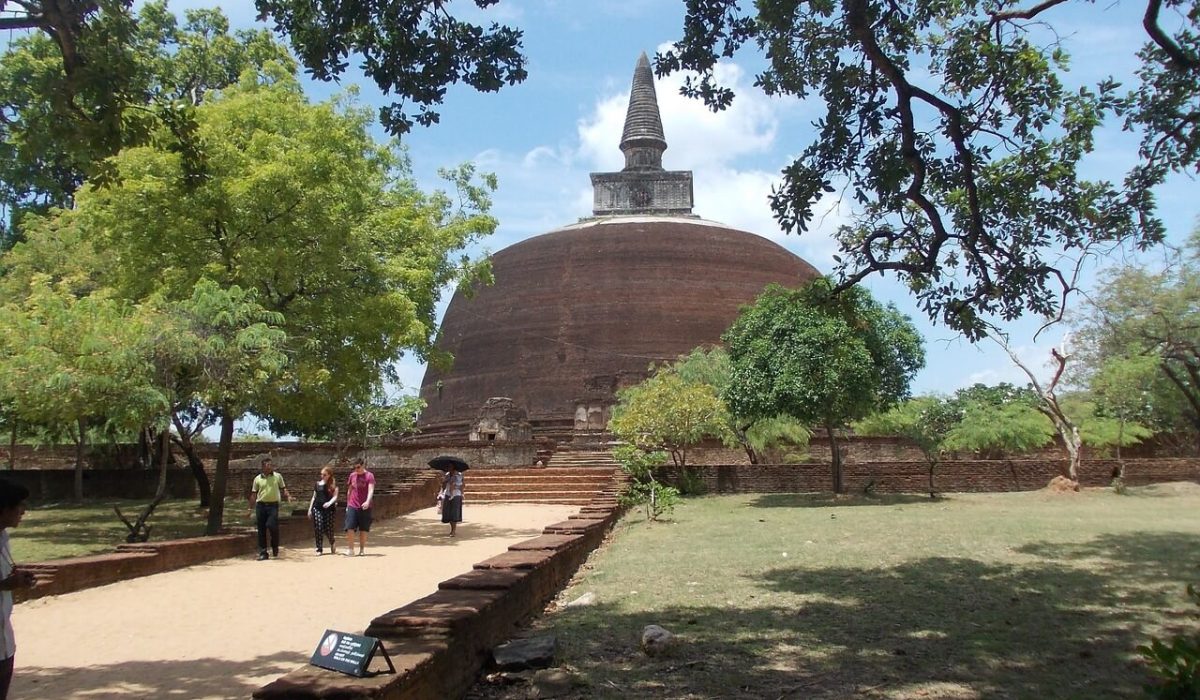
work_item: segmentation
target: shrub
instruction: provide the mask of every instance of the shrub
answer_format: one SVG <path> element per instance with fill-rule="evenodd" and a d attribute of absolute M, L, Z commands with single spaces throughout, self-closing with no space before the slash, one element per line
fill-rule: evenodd
<path fill-rule="evenodd" d="M 696 471 L 688 467 L 685 467 L 680 470 L 676 481 L 679 493 L 683 496 L 697 496 L 702 495 L 707 492 L 707 487 L 704 481 Z"/>
<path fill-rule="evenodd" d="M 1178 634 L 1166 642 L 1154 637 L 1149 644 L 1138 646 L 1137 651 L 1147 662 L 1152 672 L 1161 679 L 1158 683 L 1146 687 L 1149 695 L 1160 700 L 1195 700 L 1200 697 L 1200 633 Z M 1187 594 L 1196 605 L 1200 606 L 1200 594 L 1194 585 L 1187 585 Z"/>
<path fill-rule="evenodd" d="M 621 445 L 613 450 L 614 457 L 621 465 L 624 471 L 630 475 L 631 480 L 619 500 L 624 505 L 632 507 L 645 506 L 648 520 L 657 520 L 659 516 L 670 512 L 679 501 L 679 490 L 656 481 L 653 474 L 654 468 L 666 463 L 667 455 L 664 451 L 646 451 L 632 445 Z"/>
<path fill-rule="evenodd" d="M 652 480 L 645 482 L 631 482 L 619 499 L 622 504 L 632 507 L 639 507 L 644 506 L 648 520 L 657 520 L 661 515 L 669 514 L 678 503 L 680 499 L 679 491 L 673 487 L 667 486 L 657 481 Z"/>

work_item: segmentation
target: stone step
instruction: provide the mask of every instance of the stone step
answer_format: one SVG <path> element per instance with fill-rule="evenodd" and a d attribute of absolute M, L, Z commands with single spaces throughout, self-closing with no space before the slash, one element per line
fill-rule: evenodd
<path fill-rule="evenodd" d="M 612 483 L 612 478 L 605 475 L 599 475 L 599 477 L 555 477 L 551 478 L 529 477 L 479 477 L 462 479 L 468 484 L 472 485 L 473 489 L 478 489 L 480 484 L 544 484 L 551 487 L 562 486 L 585 486 L 600 489 Z"/>
<path fill-rule="evenodd" d="M 466 501 L 500 498 L 515 500 L 564 497 L 562 498 L 593 500 L 611 500 L 602 495 L 592 491 L 544 491 L 514 489 L 508 490 L 466 491 Z"/>
<path fill-rule="evenodd" d="M 516 481 L 562 483 L 608 484 L 620 479 L 623 475 L 617 475 L 608 470 L 597 470 L 593 471 L 578 471 L 568 474 L 558 474 L 554 475 L 533 473 L 529 474 L 479 474 L 472 476 L 468 475 L 466 479 L 471 482 L 478 483 L 486 482 L 509 483 Z"/>
<path fill-rule="evenodd" d="M 472 469 L 465 472 L 464 477 L 469 478 L 484 475 L 525 476 L 535 476 L 540 477 L 577 475 L 586 476 L 594 476 L 599 470 L 588 467 L 560 467 L 553 466 L 540 468 L 534 467 L 502 468 L 496 467 Z M 613 466 L 607 468 L 609 472 L 616 472 L 620 467 Z"/>
<path fill-rule="evenodd" d="M 560 495 L 572 497 L 587 497 L 592 498 L 605 497 L 605 493 L 592 489 L 540 489 L 525 485 L 513 485 L 509 487 L 489 487 L 485 489 L 466 489 L 467 499 L 472 498 L 480 494 L 538 494 L 544 496 L 551 496 Z"/>
<path fill-rule="evenodd" d="M 584 497 L 537 495 L 528 495 L 520 497 L 510 494 L 497 495 L 482 498 L 472 493 L 466 507 L 470 508 L 470 503 L 484 503 L 493 504 L 508 503 L 541 504 L 570 505 L 586 506 L 592 502 L 590 498 Z"/>

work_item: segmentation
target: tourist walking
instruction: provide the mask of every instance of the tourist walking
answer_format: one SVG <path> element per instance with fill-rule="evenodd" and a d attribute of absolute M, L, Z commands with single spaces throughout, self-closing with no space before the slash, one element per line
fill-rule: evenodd
<path fill-rule="evenodd" d="M 273 464 L 270 458 L 264 458 L 261 462 L 261 472 L 253 481 L 249 499 L 251 513 L 256 519 L 258 554 L 258 561 L 266 560 L 272 556 L 279 557 L 279 510 L 281 498 L 290 502 L 291 498 L 282 475 L 274 471 Z M 267 538 L 270 534 L 270 555 L 268 555 Z"/>
<path fill-rule="evenodd" d="M 371 509 L 375 487 L 375 477 L 365 466 L 363 458 L 359 457 L 354 460 L 352 470 L 348 479 L 347 504 L 344 527 L 347 538 L 347 555 L 354 555 L 354 539 L 357 532 L 358 546 L 358 555 L 363 555 L 368 532 L 371 526 L 372 516 Z"/>
<path fill-rule="evenodd" d="M 11 621 L 14 601 L 12 591 L 23 588 L 32 588 L 36 582 L 34 574 L 30 571 L 16 568 L 11 553 L 9 541 L 9 529 L 18 526 L 26 510 L 25 502 L 31 493 L 23 486 L 0 478 L 0 608 L 3 618 L 3 658 L 0 662 L 0 700 L 7 698 L 14 671 L 15 647 L 14 633 Z"/>
<path fill-rule="evenodd" d="M 323 544 L 326 537 L 329 542 L 331 554 L 336 554 L 336 544 L 334 532 L 334 517 L 339 491 L 332 470 L 328 465 L 321 469 L 320 478 L 315 485 L 308 509 L 308 516 L 312 520 L 314 531 L 316 555 L 323 555 Z"/>
<path fill-rule="evenodd" d="M 442 515 L 442 522 L 450 525 L 450 537 L 455 536 L 457 524 L 462 521 L 463 491 L 464 479 L 463 474 L 457 466 L 451 466 L 443 477 L 442 494 L 443 498 L 441 511 Z"/>

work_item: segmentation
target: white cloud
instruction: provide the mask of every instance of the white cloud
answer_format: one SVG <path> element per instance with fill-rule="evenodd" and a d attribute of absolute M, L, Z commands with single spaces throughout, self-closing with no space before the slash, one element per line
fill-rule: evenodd
<path fill-rule="evenodd" d="M 744 70 L 735 64 L 719 64 L 716 71 L 718 82 L 736 91 L 737 97 L 728 109 L 714 113 L 697 100 L 678 94 L 684 78 L 677 73 L 656 81 L 656 92 L 668 149 L 663 157 L 666 169 L 703 171 L 721 167 L 747 155 L 769 153 L 775 144 L 780 111 L 788 108 L 789 101 L 769 97 L 746 83 Z M 592 112 L 579 121 L 578 130 L 580 159 L 596 170 L 611 171 L 624 167 L 619 145 L 629 100 L 629 90 L 627 85 L 621 92 L 604 96 L 598 100 Z"/>

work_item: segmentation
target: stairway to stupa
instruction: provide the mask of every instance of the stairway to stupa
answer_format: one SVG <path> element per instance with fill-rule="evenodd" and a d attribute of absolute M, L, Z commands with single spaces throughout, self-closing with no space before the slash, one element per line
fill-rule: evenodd
<path fill-rule="evenodd" d="M 466 475 L 466 501 L 477 503 L 539 503 L 573 505 L 587 505 L 600 498 L 618 494 L 623 472 L 583 467 L 548 468 L 480 468 L 470 470 Z"/>

